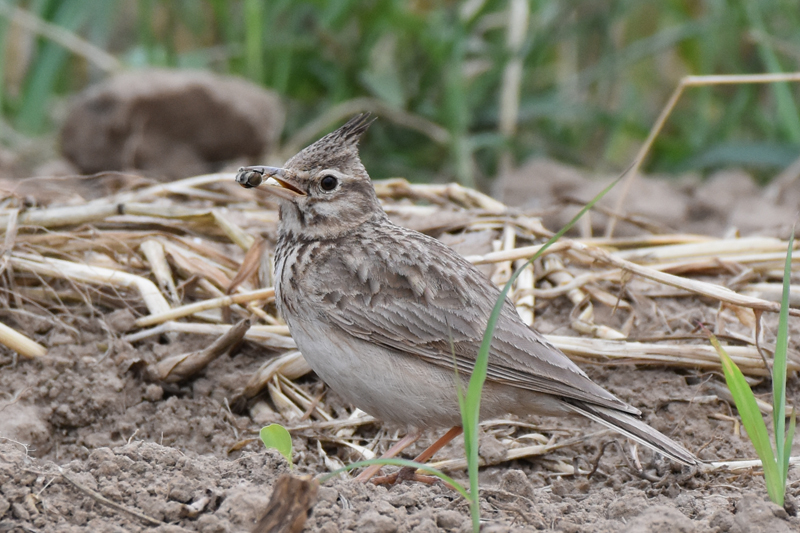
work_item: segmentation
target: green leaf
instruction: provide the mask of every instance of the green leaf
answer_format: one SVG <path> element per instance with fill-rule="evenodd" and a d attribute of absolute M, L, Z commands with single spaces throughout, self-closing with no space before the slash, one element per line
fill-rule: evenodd
<path fill-rule="evenodd" d="M 264 79 L 263 38 L 263 29 L 265 24 L 264 17 L 264 4 L 259 0 L 245 0 L 244 4 L 245 20 L 245 56 L 247 72 L 250 79 L 258 83 L 262 83 Z"/>
<path fill-rule="evenodd" d="M 785 447 L 786 387 L 788 340 L 788 315 L 790 291 L 790 283 L 792 263 L 792 250 L 794 242 L 794 229 L 793 227 L 789 240 L 783 276 L 783 288 L 779 321 L 773 364 L 772 382 L 773 390 L 773 417 L 776 446 L 776 455 L 777 461 L 781 468 L 782 487 L 785 487 L 788 472 L 788 468 L 782 467 L 787 460 L 791 450 L 791 441 L 789 441 L 789 448 Z"/>
<path fill-rule="evenodd" d="M 260 437 L 262 441 L 267 449 L 276 449 L 288 462 L 293 469 L 292 454 L 292 441 L 289 432 L 282 426 L 278 424 L 271 424 L 262 428 L 260 432 Z"/>
<path fill-rule="evenodd" d="M 26 78 L 21 107 L 16 119 L 16 125 L 22 131 L 28 133 L 39 132 L 44 124 L 51 98 L 55 94 L 59 77 L 63 72 L 70 57 L 68 51 L 58 44 L 51 41 L 44 41 L 33 61 L 31 70 Z M 68 32 L 76 32 L 89 16 L 94 8 L 91 3 L 81 2 L 62 2 L 57 4 L 51 23 Z M 43 13 L 35 13 L 40 17 Z"/>
<path fill-rule="evenodd" d="M 709 339 L 719 355 L 728 388 L 732 395 L 749 438 L 762 462 L 768 494 L 771 500 L 779 505 L 783 505 L 783 485 L 782 480 L 764 421 L 753 394 L 742 373 L 719 343 L 716 337 L 709 332 Z"/>

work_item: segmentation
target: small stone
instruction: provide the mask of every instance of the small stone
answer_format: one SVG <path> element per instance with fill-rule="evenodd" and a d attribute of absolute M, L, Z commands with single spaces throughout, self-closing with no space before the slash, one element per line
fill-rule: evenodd
<path fill-rule="evenodd" d="M 331 504 L 335 503 L 338 499 L 339 495 L 337 490 L 330 487 L 319 486 L 317 496 L 318 501 L 323 502 L 327 502 Z"/>
<path fill-rule="evenodd" d="M 29 513 L 22 504 L 18 502 L 15 502 L 11 504 L 12 511 L 14 516 L 18 519 L 27 521 L 30 520 L 30 515 Z"/>
<path fill-rule="evenodd" d="M 117 502 L 122 501 L 123 497 L 116 484 L 110 484 L 103 487 L 100 492 L 101 494 L 110 500 Z"/>
<path fill-rule="evenodd" d="M 358 521 L 355 529 L 361 533 L 392 533 L 398 530 L 396 521 L 389 517 L 378 513 L 377 511 L 371 510 L 363 514 L 361 518 Z"/>
<path fill-rule="evenodd" d="M 635 497 L 630 495 L 626 495 L 611 502 L 607 507 L 606 514 L 609 519 L 618 520 L 628 520 L 645 512 L 648 507 L 648 504 L 644 497 Z"/>
<path fill-rule="evenodd" d="M 411 507 L 416 505 L 419 500 L 408 493 L 399 494 L 391 495 L 389 499 L 390 504 L 396 507 Z"/>
<path fill-rule="evenodd" d="M 332 522 L 327 522 L 317 529 L 317 533 L 339 533 L 340 530 L 336 524 Z"/>
<path fill-rule="evenodd" d="M 111 330 L 117 333 L 124 333 L 134 328 L 135 324 L 136 318 L 131 310 L 127 308 L 124 308 L 110 313 L 103 318 Z"/>
<path fill-rule="evenodd" d="M 624 529 L 624 533 L 694 533 L 696 530 L 695 526 L 690 519 L 674 508 L 666 506 L 654 506 L 646 509 L 638 516 L 629 522 L 628 526 Z"/>
<path fill-rule="evenodd" d="M 215 515 L 203 514 L 195 522 L 197 529 L 200 533 L 229 533 L 231 529 L 228 522 L 222 520 Z"/>
<path fill-rule="evenodd" d="M 441 528 L 450 529 L 454 529 L 458 527 L 468 519 L 460 513 L 452 510 L 442 510 L 436 513 L 436 523 Z"/>
<path fill-rule="evenodd" d="M 151 402 L 155 402 L 159 401 L 163 398 L 164 392 L 163 388 L 159 385 L 155 384 L 148 384 L 145 389 L 143 396 L 144 399 Z"/>
<path fill-rule="evenodd" d="M 183 510 L 183 506 L 181 503 L 174 501 L 168 501 L 163 504 L 162 510 L 164 517 L 164 521 L 171 522 L 176 522 L 181 518 L 181 514 Z"/>
<path fill-rule="evenodd" d="M 487 464 L 496 464 L 502 462 L 505 458 L 507 454 L 507 447 L 502 443 L 493 435 L 484 435 L 480 438 L 479 449 L 480 456 L 486 460 Z"/>
<path fill-rule="evenodd" d="M 183 503 L 189 503 L 193 498 L 193 494 L 186 482 L 185 478 L 184 480 L 177 480 L 175 484 L 170 488 L 169 495 L 169 499 Z"/>
<path fill-rule="evenodd" d="M 412 529 L 412 533 L 438 533 L 439 529 L 434 521 L 430 518 L 424 518 L 417 526 Z"/>
<path fill-rule="evenodd" d="M 736 513 L 734 519 L 735 523 L 744 531 L 755 533 L 788 533 L 794 531 L 787 520 L 788 516 L 783 508 L 754 494 L 743 495 L 741 500 L 736 504 Z"/>
<path fill-rule="evenodd" d="M 709 526 L 712 528 L 717 528 L 718 533 L 744 533 L 740 527 L 735 522 L 733 514 L 725 510 L 719 510 L 712 515 L 712 516 L 709 520 Z"/>

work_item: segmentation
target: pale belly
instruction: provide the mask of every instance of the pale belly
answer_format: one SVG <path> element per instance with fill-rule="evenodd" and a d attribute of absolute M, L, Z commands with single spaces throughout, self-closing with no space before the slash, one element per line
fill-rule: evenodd
<path fill-rule="evenodd" d="M 369 343 L 349 336 L 345 338 L 323 324 L 288 319 L 287 323 L 298 347 L 313 370 L 338 394 L 357 407 L 381 420 L 414 427 L 450 427 L 462 424 L 457 395 L 455 372 L 423 361 L 415 357 Z M 481 403 L 481 419 L 492 418 L 511 413 L 521 416 L 532 414 L 547 414 L 552 415 L 569 413 L 556 398 L 501 384 L 486 382 Z M 462 377 L 464 393 L 468 385 Z"/>

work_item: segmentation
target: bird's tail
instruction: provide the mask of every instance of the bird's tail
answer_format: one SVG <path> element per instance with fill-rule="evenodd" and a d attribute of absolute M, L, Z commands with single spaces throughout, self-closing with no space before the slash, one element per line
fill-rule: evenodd
<path fill-rule="evenodd" d="M 631 415 L 623 412 L 608 408 L 572 400 L 566 403 L 573 411 L 610 428 L 674 460 L 687 465 L 696 465 L 700 460 L 678 443 Z"/>

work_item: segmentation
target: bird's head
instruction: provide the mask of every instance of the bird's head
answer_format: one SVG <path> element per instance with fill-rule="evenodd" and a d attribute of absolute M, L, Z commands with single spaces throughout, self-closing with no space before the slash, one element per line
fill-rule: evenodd
<path fill-rule="evenodd" d="M 300 237 L 315 239 L 337 237 L 360 225 L 375 216 L 384 216 L 368 174 L 359 157 L 357 142 L 372 122 L 366 113 L 353 118 L 341 127 L 307 147 L 288 160 L 283 167 L 254 166 L 241 168 L 235 180 L 246 188 L 255 187 L 273 177 L 275 184 L 265 183 L 266 190 L 280 200 L 281 231 L 290 232 Z"/>

